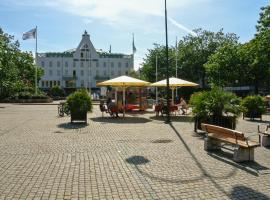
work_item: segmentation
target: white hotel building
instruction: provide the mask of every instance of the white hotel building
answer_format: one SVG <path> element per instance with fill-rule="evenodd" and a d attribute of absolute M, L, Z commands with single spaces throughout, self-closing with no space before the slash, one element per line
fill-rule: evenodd
<path fill-rule="evenodd" d="M 133 69 L 133 55 L 128 55 L 104 52 L 96 50 L 91 42 L 89 34 L 85 31 L 83 35 L 80 43 L 76 49 L 71 50 L 63 52 L 49 53 L 38 53 L 37 60 L 37 64 L 42 67 L 44 71 L 44 75 L 41 79 L 38 86 L 44 90 L 47 90 L 53 86 L 58 85 L 66 90 L 72 90 L 78 88 L 89 88 L 89 87 L 93 90 L 97 89 L 95 85 L 99 82 L 123 75 L 128 75 Z"/>

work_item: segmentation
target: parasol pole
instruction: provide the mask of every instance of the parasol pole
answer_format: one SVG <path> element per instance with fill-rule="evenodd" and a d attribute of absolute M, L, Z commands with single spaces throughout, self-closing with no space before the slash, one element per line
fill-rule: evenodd
<path fill-rule="evenodd" d="M 125 89 L 126 89 L 124 85 L 123 87 L 123 117 L 125 117 Z"/>

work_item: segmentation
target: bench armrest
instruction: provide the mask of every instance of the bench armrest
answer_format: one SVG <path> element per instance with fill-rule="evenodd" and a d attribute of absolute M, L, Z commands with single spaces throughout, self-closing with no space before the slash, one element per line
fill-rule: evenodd
<path fill-rule="evenodd" d="M 247 145 L 248 145 L 248 141 L 250 141 L 250 139 L 249 138 L 253 136 L 258 136 L 258 140 L 260 144 L 261 142 L 261 135 L 259 133 L 255 133 L 250 135 L 246 137 L 245 137 Z"/>
<path fill-rule="evenodd" d="M 258 124 L 258 133 L 261 133 L 267 132 L 270 125 L 270 124 Z M 265 131 L 263 132 L 260 130 L 261 125 L 262 126 L 265 126 Z"/>

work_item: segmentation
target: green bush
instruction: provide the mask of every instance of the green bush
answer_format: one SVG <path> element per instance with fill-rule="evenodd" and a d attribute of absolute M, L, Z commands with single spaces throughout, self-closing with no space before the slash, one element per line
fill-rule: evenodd
<path fill-rule="evenodd" d="M 234 94 L 233 93 L 224 91 L 218 88 L 214 88 L 210 91 L 206 91 L 194 93 L 191 97 L 190 101 L 189 103 L 192 108 L 192 111 L 193 115 L 202 119 L 205 119 L 211 116 L 217 116 L 215 117 L 224 116 L 231 116 L 236 118 L 237 117 L 241 114 L 241 108 L 240 104 L 241 100 Z"/>
<path fill-rule="evenodd" d="M 71 112 L 75 112 L 75 113 L 79 112 L 83 112 L 88 111 L 92 112 L 92 102 L 91 98 L 86 90 L 82 89 L 83 90 L 79 90 L 69 95 L 66 102 L 68 107 Z"/>
<path fill-rule="evenodd" d="M 243 111 L 246 115 L 248 113 L 252 113 L 254 112 L 261 115 L 261 114 L 265 113 L 266 109 L 264 99 L 263 97 L 258 95 L 253 95 L 255 96 L 248 96 L 244 98 L 241 102 L 241 104 Z"/>
<path fill-rule="evenodd" d="M 58 86 L 54 86 L 50 89 L 52 90 L 50 91 L 52 96 L 56 97 L 56 96 L 60 97 L 64 96 L 64 90 Z"/>

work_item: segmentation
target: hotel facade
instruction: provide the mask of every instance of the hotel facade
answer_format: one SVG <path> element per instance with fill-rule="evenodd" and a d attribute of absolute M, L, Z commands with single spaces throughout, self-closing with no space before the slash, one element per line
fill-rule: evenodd
<path fill-rule="evenodd" d="M 44 74 L 39 82 L 39 87 L 44 90 L 48 90 L 53 86 L 57 85 L 66 90 L 72 90 L 82 88 L 90 88 L 93 90 L 98 90 L 95 85 L 99 82 L 123 75 L 128 75 L 133 69 L 134 63 L 133 59 L 133 55 L 118 54 L 116 53 L 104 52 L 100 50 L 96 50 L 91 42 L 89 34 L 85 31 L 82 37 L 81 41 L 76 49 L 69 50 L 64 52 L 46 53 L 38 53 L 37 58 L 37 65 L 41 67 L 44 71 Z"/>

